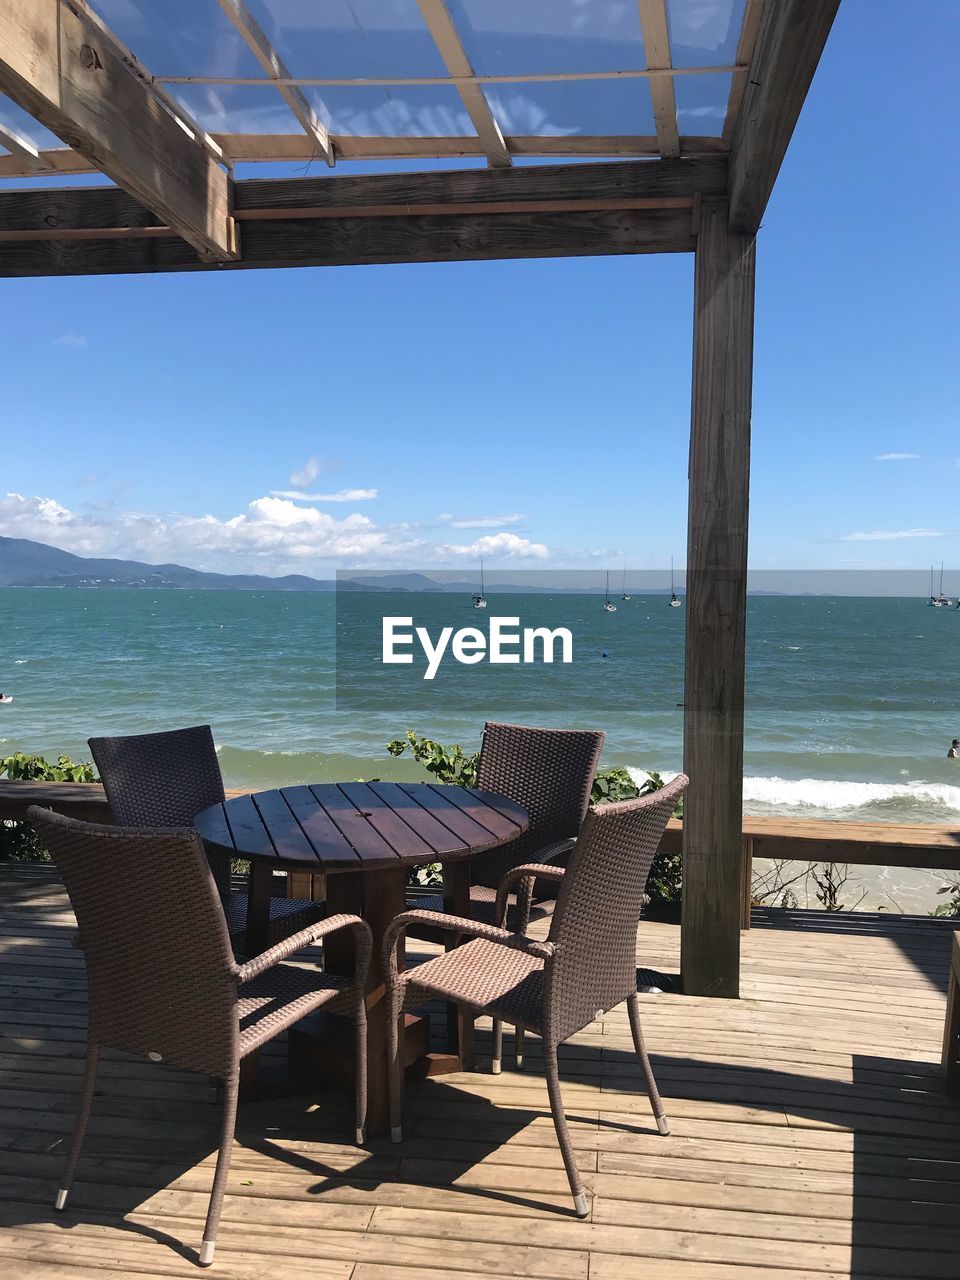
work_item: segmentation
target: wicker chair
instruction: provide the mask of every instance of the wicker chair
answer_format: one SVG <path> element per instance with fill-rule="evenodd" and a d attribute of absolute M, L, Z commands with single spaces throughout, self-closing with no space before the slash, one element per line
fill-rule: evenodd
<path fill-rule="evenodd" d="M 555 863 L 572 850 L 589 802 L 592 784 L 605 738 L 603 731 L 565 730 L 489 722 L 485 726 L 477 772 L 477 787 L 506 796 L 527 808 L 531 823 L 524 835 L 506 845 L 474 856 L 470 863 L 470 917 L 490 924 L 496 923 L 495 906 L 498 885 L 505 874 L 520 863 Z M 522 933 L 529 923 L 534 885 L 528 878 L 510 895 L 511 923 Z M 445 905 L 440 894 L 409 904 L 417 909 L 442 913 Z M 546 913 L 551 909 L 554 894 L 548 890 L 537 903 Z"/>
<path fill-rule="evenodd" d="M 115 824 L 129 827 L 188 827 L 200 810 L 224 800 L 223 782 L 210 726 L 206 725 L 172 731 L 130 736 L 91 738 L 88 742 L 110 805 Z M 323 916 L 322 903 L 281 897 L 271 897 L 268 942 L 272 945 Z M 247 894 L 231 892 L 231 859 L 225 854 L 207 853 L 225 913 L 229 932 L 236 946 L 242 945 L 247 915 Z"/>
<path fill-rule="evenodd" d="M 500 884 L 497 907 L 504 917 L 511 887 L 529 876 L 552 879 L 561 886 L 546 942 L 478 922 L 451 916 L 430 916 L 433 925 L 473 940 L 415 968 L 398 973 L 397 950 L 406 928 L 423 923 L 424 912 L 410 911 L 395 918 L 384 937 L 384 960 L 390 1003 L 388 1027 L 391 1133 L 394 1141 L 401 1141 L 400 1014 L 405 1005 L 438 997 L 494 1017 L 493 1070 L 499 1070 L 503 1019 L 542 1036 L 547 1086 L 556 1130 L 578 1217 L 588 1214 L 587 1198 L 574 1158 L 562 1105 L 557 1058 L 559 1044 L 626 999 L 633 1038 L 660 1133 L 670 1132 L 642 1037 L 636 983 L 637 922 L 646 879 L 666 824 L 688 780 L 682 774 L 664 788 L 639 798 L 590 808 L 566 868 L 533 864 L 514 868 Z"/>
<path fill-rule="evenodd" d="M 241 966 L 234 960 L 224 914 L 199 836 L 192 830 L 163 829 L 143 830 L 88 824 L 33 806 L 26 816 L 45 842 L 62 877 L 79 924 L 79 944 L 85 953 L 89 1002 L 86 1065 L 72 1138 L 55 1204 L 64 1209 L 73 1180 L 91 1109 L 101 1048 L 108 1046 L 224 1081 L 224 1104 L 220 1148 L 199 1259 L 202 1266 L 212 1261 L 234 1135 L 241 1060 L 315 1009 L 325 1005 L 356 1020 L 356 1141 L 362 1143 L 366 1109 L 366 1020 L 364 996 L 372 944 L 370 929 L 358 916 L 338 915 L 316 923 Z M 280 963 L 324 936 L 347 927 L 355 933 L 356 961 L 353 979 Z"/>

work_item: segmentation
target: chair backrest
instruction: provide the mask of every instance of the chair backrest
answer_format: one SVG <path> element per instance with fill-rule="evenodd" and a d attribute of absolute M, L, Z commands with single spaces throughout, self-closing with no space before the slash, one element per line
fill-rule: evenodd
<path fill-rule="evenodd" d="M 526 808 L 530 817 L 530 829 L 518 841 L 475 857 L 470 864 L 473 882 L 495 887 L 504 873 L 547 844 L 574 837 L 580 829 L 589 802 L 590 794 L 605 736 L 603 731 L 558 729 L 489 722 L 485 726 L 477 773 L 477 787 L 505 795 Z"/>
<path fill-rule="evenodd" d="M 129 827 L 190 827 L 199 811 L 224 800 L 224 789 L 211 728 L 207 724 L 178 730 L 138 735 L 92 738 L 88 742 L 116 824 Z M 212 854 L 210 862 L 221 898 L 225 899 L 230 887 L 230 859 L 224 854 Z"/>
<path fill-rule="evenodd" d="M 236 1004 L 235 963 L 223 911 L 199 836 L 193 830 L 142 830 L 85 823 L 33 806 L 26 816 L 49 850 L 60 873 L 78 921 L 80 945 L 85 954 L 89 996 L 89 1034 L 93 1043 L 159 1058 L 174 1065 L 222 1077 L 236 1070 L 239 1031 Z"/>
<path fill-rule="evenodd" d="M 661 790 L 630 800 L 590 808 L 567 865 L 549 935 L 557 945 L 556 957 L 548 969 L 543 1012 L 551 1035 L 562 1040 L 636 991 L 636 945 L 638 920 L 650 868 L 667 823 L 689 780 L 682 773 Z"/>

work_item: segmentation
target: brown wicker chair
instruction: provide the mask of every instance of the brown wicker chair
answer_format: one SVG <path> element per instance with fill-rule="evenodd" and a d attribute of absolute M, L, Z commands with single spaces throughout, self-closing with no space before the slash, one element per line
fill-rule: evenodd
<path fill-rule="evenodd" d="M 587 1198 L 574 1158 L 562 1105 L 557 1058 L 559 1044 L 626 999 L 633 1038 L 660 1133 L 668 1134 L 669 1128 L 642 1038 L 636 982 L 637 919 L 648 872 L 667 822 L 688 781 L 682 774 L 663 789 L 632 800 L 590 808 L 565 869 L 533 864 L 514 868 L 500 884 L 497 909 L 505 914 L 507 896 L 514 884 L 530 876 L 551 878 L 561 886 L 546 942 L 464 918 L 430 915 L 432 924 L 473 940 L 415 968 L 398 973 L 397 948 L 406 928 L 423 923 L 424 912 L 410 911 L 395 918 L 384 937 L 384 959 L 390 1003 L 388 1054 L 390 1069 L 391 1136 L 401 1141 L 400 1014 L 404 1005 L 438 997 L 494 1017 L 493 1070 L 499 1069 L 502 1019 L 542 1036 L 546 1078 L 555 1127 L 578 1216 L 588 1214 Z"/>
<path fill-rule="evenodd" d="M 55 1208 L 64 1209 L 73 1180 L 92 1105 L 100 1052 L 106 1046 L 223 1080 L 224 1104 L 220 1147 L 199 1260 L 202 1266 L 212 1261 L 234 1135 L 241 1060 L 301 1018 L 324 1005 L 356 1019 L 356 1140 L 362 1143 L 366 1109 L 366 1020 L 364 996 L 372 942 L 369 927 L 357 916 L 339 915 L 317 922 L 245 964 L 236 964 L 217 891 L 197 832 L 172 829 L 139 830 L 83 823 L 34 806 L 26 816 L 45 842 L 62 877 L 79 924 L 79 943 L 85 954 L 89 1001 L 86 1061 L 79 1107 Z M 357 951 L 353 979 L 280 963 L 332 931 L 353 929 Z"/>
<path fill-rule="evenodd" d="M 224 787 L 211 729 L 207 724 L 178 730 L 140 735 L 92 738 L 88 742 L 112 812 L 114 823 L 129 827 L 188 827 L 200 810 L 224 800 Z M 231 859 L 225 854 L 207 853 L 225 913 L 229 932 L 236 946 L 242 946 L 247 916 L 247 894 L 231 892 Z M 268 938 L 272 945 L 323 916 L 322 903 L 272 896 L 270 904 L 270 928 Z"/>
<path fill-rule="evenodd" d="M 474 856 L 470 863 L 470 918 L 496 924 L 495 907 L 498 885 L 505 874 L 520 863 L 556 863 L 571 851 L 589 803 L 591 789 L 605 738 L 603 731 L 565 730 L 489 722 L 485 726 L 477 772 L 477 787 L 506 796 L 527 808 L 531 823 L 524 835 L 506 845 Z M 522 932 L 529 923 L 534 885 L 530 879 L 521 882 L 516 895 L 510 894 L 511 924 Z M 410 904 L 420 910 L 444 912 L 443 895 L 435 895 Z M 537 903 L 546 913 L 551 909 L 554 894 L 548 890 Z"/>

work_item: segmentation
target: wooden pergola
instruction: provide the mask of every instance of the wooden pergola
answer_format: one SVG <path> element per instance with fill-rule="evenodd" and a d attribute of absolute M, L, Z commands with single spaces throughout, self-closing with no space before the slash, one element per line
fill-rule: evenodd
<path fill-rule="evenodd" d="M 734 60 L 710 65 L 678 44 L 676 7 L 663 0 L 637 0 L 635 40 L 622 36 L 623 65 L 610 65 L 610 46 L 568 34 L 573 71 L 489 70 L 489 45 L 465 18 L 463 0 L 418 0 L 408 33 L 428 45 L 442 74 L 408 76 L 399 64 L 379 76 L 336 76 L 336 67 L 290 67 L 281 45 L 297 49 L 296 32 L 266 31 L 244 0 L 219 0 L 217 18 L 254 60 L 260 74 L 178 74 L 151 67 L 103 19 L 111 4 L 71 0 L 0 0 L 0 90 L 44 128 L 40 136 L 8 124 L 0 101 L 0 179 L 101 172 L 116 185 L 0 189 L 0 276 L 45 276 L 675 252 L 695 253 L 694 354 L 689 478 L 684 767 L 692 779 L 684 814 L 683 981 L 688 994 L 739 995 L 745 613 L 756 234 L 840 0 L 716 0 Z M 503 86 L 621 86 L 629 82 L 654 131 L 593 134 L 567 126 L 522 134 L 500 119 Z M 422 125 L 373 136 L 342 128 L 323 96 L 344 89 L 396 95 L 405 88 L 456 96 L 455 123 L 429 137 Z M 191 108 L 198 87 L 269 94 L 292 124 L 287 133 L 254 133 L 213 125 Z M 340 177 L 339 166 L 353 160 L 453 157 L 485 157 L 487 168 Z M 319 160 L 334 169 L 318 177 L 237 179 L 235 164 Z M 721 94 L 714 135 L 685 133 L 687 79 L 709 105 Z M 140 0 L 146 32 L 165 21 L 161 0 Z M 514 8 L 534 25 L 545 8 L 518 0 Z M 530 156 L 575 162 L 523 165 Z"/>

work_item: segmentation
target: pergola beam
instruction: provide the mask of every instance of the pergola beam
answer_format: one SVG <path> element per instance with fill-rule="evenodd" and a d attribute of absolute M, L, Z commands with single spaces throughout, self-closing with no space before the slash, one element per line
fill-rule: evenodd
<path fill-rule="evenodd" d="M 779 0 L 765 4 L 754 55 L 732 138 L 729 197 L 730 230 L 746 234 L 756 234 L 841 0 Z"/>
<path fill-rule="evenodd" d="M 452 79 L 484 149 L 489 165 L 493 167 L 509 167 L 512 163 L 509 151 L 500 128 L 490 108 L 482 88 L 475 79 L 474 70 L 465 51 L 444 0 L 418 0 L 419 9 L 442 59 Z"/>
<path fill-rule="evenodd" d="M 652 70 L 665 71 L 672 67 L 668 26 L 665 0 L 639 0 L 639 9 L 647 66 Z M 676 102 L 672 75 L 653 77 L 650 82 L 655 124 L 660 152 L 664 158 L 680 156 L 680 146 Z"/>
<path fill-rule="evenodd" d="M 654 157 L 660 153 L 656 136 L 576 136 L 507 136 L 506 142 L 512 155 L 546 157 L 559 161 L 572 156 L 591 159 Z M 485 153 L 479 139 L 474 137 L 452 137 L 428 139 L 405 137 L 361 137 L 346 135 L 331 135 L 339 160 L 421 159 L 482 157 Z M 215 133 L 210 142 L 221 147 L 224 161 L 230 163 L 267 163 L 310 160 L 316 156 L 315 144 L 306 134 L 276 135 Z M 95 172 L 98 168 L 80 153 L 63 148 L 40 151 L 41 160 L 50 171 L 64 175 Z M 681 139 L 681 155 L 695 159 L 724 156 L 725 149 L 719 137 L 702 136 Z M 34 170 L 16 156 L 0 156 L 0 178 L 27 176 Z"/>
<path fill-rule="evenodd" d="M 726 189 L 726 158 L 430 172 L 415 174 L 255 180 L 234 183 L 236 218 L 244 221 L 242 260 L 229 265 L 245 267 L 295 266 L 692 251 L 696 242 L 694 224 L 699 197 L 722 197 Z M 155 216 L 123 192 L 108 187 L 0 192 L 0 276 L 104 273 L 195 269 L 201 265 Z"/>
<path fill-rule="evenodd" d="M 41 152 L 26 138 L 17 132 L 4 125 L 0 124 L 0 144 L 23 162 L 29 173 L 40 172 L 47 170 L 47 166 L 44 162 Z"/>
<path fill-rule="evenodd" d="M 205 260 L 224 261 L 236 256 L 235 230 L 230 211 L 228 175 L 212 160 L 204 145 L 124 63 L 108 40 L 67 0 L 0 0 L 0 89 L 154 213 Z"/>
<path fill-rule="evenodd" d="M 723 140 L 729 145 L 739 114 L 741 104 L 747 83 L 766 0 L 746 0 L 735 60 L 736 65 L 732 69 L 731 86 L 722 133 Z"/>
<path fill-rule="evenodd" d="M 330 167 L 335 166 L 335 151 L 326 128 L 319 119 L 300 88 L 294 83 L 284 62 L 243 0 L 218 0 L 221 7 L 262 66 L 296 118 Z"/>
<path fill-rule="evenodd" d="M 154 77 L 155 84 L 260 87 L 274 84 L 290 84 L 305 87 L 456 87 L 450 76 L 418 77 L 395 76 L 365 77 L 298 76 L 262 78 L 223 75 L 163 75 Z M 483 74 L 475 72 L 465 78 L 482 85 L 572 82 L 589 83 L 599 81 L 669 78 L 696 75 L 746 73 L 750 65 L 727 64 L 678 68 L 643 68 L 573 72 L 534 72 L 519 74 Z"/>

